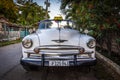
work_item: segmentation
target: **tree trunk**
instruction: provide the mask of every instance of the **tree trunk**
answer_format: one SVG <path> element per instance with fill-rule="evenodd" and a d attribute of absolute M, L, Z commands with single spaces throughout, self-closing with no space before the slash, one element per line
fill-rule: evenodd
<path fill-rule="evenodd" d="M 111 44 L 112 40 L 111 42 L 112 38 L 111 39 L 112 35 L 111 36 L 112 32 L 110 30 L 106 30 L 106 40 L 105 41 L 107 46 L 108 54 L 110 57 L 111 55 L 112 43 Z"/>

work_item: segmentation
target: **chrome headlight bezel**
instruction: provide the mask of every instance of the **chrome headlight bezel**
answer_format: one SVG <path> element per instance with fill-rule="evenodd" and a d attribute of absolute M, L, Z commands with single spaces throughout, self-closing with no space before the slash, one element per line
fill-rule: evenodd
<path fill-rule="evenodd" d="M 90 48 L 95 48 L 96 44 L 96 43 L 95 39 L 89 39 L 87 43 L 87 46 Z"/>
<path fill-rule="evenodd" d="M 32 40 L 33 39 L 27 38 L 23 40 L 22 43 L 22 44 L 24 48 L 28 48 L 32 47 L 33 43 Z"/>

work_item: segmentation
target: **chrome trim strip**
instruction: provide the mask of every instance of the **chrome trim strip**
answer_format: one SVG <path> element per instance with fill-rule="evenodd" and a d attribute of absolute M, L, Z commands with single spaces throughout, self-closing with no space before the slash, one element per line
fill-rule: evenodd
<path fill-rule="evenodd" d="M 69 57 L 61 57 L 57 58 L 51 57 L 53 58 L 49 57 L 45 57 L 45 61 L 54 60 L 68 60 L 73 61 L 74 58 L 69 58 L 71 57 L 67 58 Z M 33 57 L 29 58 L 22 59 L 24 60 L 28 60 L 37 61 L 41 61 L 41 57 L 37 58 L 31 58 Z M 77 61 L 80 61 L 83 60 L 81 61 L 86 60 L 94 60 L 96 58 L 77 58 Z"/>
<path fill-rule="evenodd" d="M 76 53 L 64 52 L 49 52 L 43 51 L 38 53 L 39 54 L 52 55 L 62 55 L 60 56 L 64 55 L 62 56 L 69 55 L 80 55 L 80 54 L 81 53 Z M 24 51 L 25 53 L 30 54 L 37 54 L 33 51 Z M 81 54 L 81 55 L 84 54 L 92 54 L 94 52 L 92 51 L 90 52 L 85 52 Z"/>
<path fill-rule="evenodd" d="M 78 46 L 66 45 L 41 45 L 43 46 L 35 47 L 41 50 L 78 50 L 82 48 L 83 47 Z"/>

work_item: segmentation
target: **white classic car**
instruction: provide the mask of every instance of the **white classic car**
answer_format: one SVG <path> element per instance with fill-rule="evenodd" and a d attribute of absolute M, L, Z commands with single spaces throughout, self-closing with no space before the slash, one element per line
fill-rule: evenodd
<path fill-rule="evenodd" d="M 23 55 L 20 62 L 21 62 L 22 66 L 27 70 L 29 70 L 41 67 L 48 66 L 82 66 L 80 65 L 90 66 L 94 65 L 96 62 L 95 53 L 95 49 L 96 43 L 94 38 L 85 34 L 81 34 L 79 31 L 72 29 L 76 27 L 75 26 L 73 22 L 69 20 L 60 20 L 54 19 L 56 20 L 44 20 L 39 23 L 39 26 L 35 33 L 29 35 L 23 38 L 22 43 L 22 55 Z"/>

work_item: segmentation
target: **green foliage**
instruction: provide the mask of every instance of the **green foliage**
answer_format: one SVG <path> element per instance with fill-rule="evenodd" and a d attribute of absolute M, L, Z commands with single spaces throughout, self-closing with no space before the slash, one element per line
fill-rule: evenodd
<path fill-rule="evenodd" d="M 117 38 L 116 41 L 120 46 L 120 38 Z"/>
<path fill-rule="evenodd" d="M 18 10 L 17 6 L 14 4 L 13 0 L 0 0 L 0 15 L 2 15 L 7 18 L 12 22 L 16 22 L 17 18 L 17 14 Z"/>
<path fill-rule="evenodd" d="M 89 34 L 95 37 L 98 44 L 102 47 L 103 43 L 107 45 L 106 46 L 108 50 L 109 55 L 111 55 L 112 47 L 112 40 L 114 39 L 111 39 L 113 35 L 113 34 L 118 33 L 120 33 L 119 30 L 120 32 L 120 4 L 119 6 L 120 0 L 61 0 L 61 9 L 63 12 L 63 13 L 67 15 L 66 18 L 74 20 L 77 24 L 77 29 L 80 30 L 80 28 L 84 29 L 88 29 L 89 31 L 92 30 L 94 30 L 89 33 Z M 117 40 L 118 44 L 120 41 L 118 40 Z M 118 34 L 117 35 L 118 37 Z"/>
<path fill-rule="evenodd" d="M 83 28 L 92 29 L 96 32 L 99 32 L 103 30 L 108 29 L 115 30 L 120 29 L 120 4 L 119 6 L 120 0 L 61 0 L 61 9 L 64 13 L 65 15 L 66 13 L 66 18 L 70 19 L 75 20 L 78 25 L 78 30 L 81 26 Z"/>
<path fill-rule="evenodd" d="M 21 5 L 19 5 L 14 2 L 12 1 L 14 0 L 0 0 L 0 16 L 3 16 L 12 22 L 22 25 L 27 26 L 29 26 L 38 22 L 41 20 L 45 19 L 44 15 L 45 17 L 45 9 L 43 9 L 43 7 L 38 5 L 38 4 L 34 2 L 31 0 L 16 0 L 16 2 L 17 2 Z"/>
<path fill-rule="evenodd" d="M 25 3 L 24 4 L 24 5 L 19 7 L 19 9 L 21 12 L 21 14 L 19 14 L 18 22 L 22 24 L 23 25 L 31 25 L 40 21 L 41 20 L 43 20 L 45 15 L 45 10 L 40 6 L 36 3 L 27 2 Z"/>
<path fill-rule="evenodd" d="M 4 41 L 0 42 L 0 47 L 1 47 L 12 44 L 18 43 L 22 41 L 21 39 L 16 39 L 18 40 L 8 41 Z"/>
<path fill-rule="evenodd" d="M 27 2 L 31 2 L 32 4 L 33 0 L 15 0 L 16 2 L 22 5 L 23 5 Z"/>

